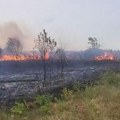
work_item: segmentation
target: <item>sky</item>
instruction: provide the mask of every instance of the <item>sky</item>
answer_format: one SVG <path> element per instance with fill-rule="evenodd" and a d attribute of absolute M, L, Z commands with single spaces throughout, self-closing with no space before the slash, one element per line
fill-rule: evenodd
<path fill-rule="evenodd" d="M 47 30 L 49 36 L 53 38 L 65 48 L 63 49 L 70 50 L 80 50 L 88 48 L 88 38 L 91 37 L 96 37 L 101 45 L 102 49 L 113 49 L 117 50 L 120 49 L 120 0 L 0 0 L 0 44 L 3 45 L 5 44 L 7 38 L 5 36 L 12 34 L 18 34 L 19 31 L 24 43 L 26 49 L 32 49 L 34 42 L 33 44 L 33 39 L 43 30 L 41 29 L 46 29 L 46 32 Z M 13 26 L 15 27 L 16 25 L 18 33 L 17 31 L 16 33 L 16 28 L 8 28 Z M 13 33 L 12 32 L 13 29 Z"/>

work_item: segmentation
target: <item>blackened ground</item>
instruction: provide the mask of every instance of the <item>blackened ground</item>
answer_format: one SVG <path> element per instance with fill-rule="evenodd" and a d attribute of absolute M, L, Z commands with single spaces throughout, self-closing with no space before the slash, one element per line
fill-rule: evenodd
<path fill-rule="evenodd" d="M 64 60 L 62 64 L 64 65 L 63 73 L 61 75 L 61 63 L 58 63 L 60 62 L 53 60 L 55 61 L 47 61 L 47 77 L 44 88 L 42 85 L 43 75 L 43 65 L 41 61 L 26 61 L 16 62 L 12 61 L 0 62 L 0 102 L 9 102 L 10 100 L 24 98 L 33 98 L 38 92 L 38 91 L 43 93 L 48 92 L 54 92 L 54 93 L 63 87 L 72 85 L 77 82 L 79 81 L 84 84 L 88 84 L 95 81 L 100 75 L 109 70 L 120 71 L 120 62 L 118 61 L 78 61 L 68 60 L 66 63 Z"/>
<path fill-rule="evenodd" d="M 0 81 L 2 82 L 6 81 L 10 81 L 33 80 L 33 81 L 38 79 L 38 78 L 42 80 L 43 78 L 43 65 L 42 61 L 4 61 L 0 62 Z M 89 61 L 71 60 L 63 61 L 63 63 L 59 63 L 58 61 L 54 60 L 48 61 L 46 61 L 47 67 L 47 78 L 51 80 L 59 75 L 60 75 L 61 71 L 61 64 L 63 65 L 64 69 L 63 68 L 64 73 L 68 76 L 69 74 L 72 78 L 76 72 L 78 70 L 80 74 L 83 73 L 79 71 L 83 71 L 84 71 L 85 68 L 87 74 L 88 73 L 90 72 L 88 70 L 93 68 L 94 69 L 114 69 L 116 70 L 120 68 L 120 62 L 118 61 Z"/>

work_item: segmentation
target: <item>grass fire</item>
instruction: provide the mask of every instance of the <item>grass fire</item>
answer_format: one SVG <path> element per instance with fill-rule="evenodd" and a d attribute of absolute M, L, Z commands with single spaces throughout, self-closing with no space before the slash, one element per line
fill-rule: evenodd
<path fill-rule="evenodd" d="M 108 93 L 110 93 L 110 97 L 114 99 L 115 96 L 111 90 L 114 86 L 116 92 L 120 92 L 120 90 L 118 86 L 120 77 L 119 73 L 120 69 L 120 61 L 119 63 L 120 53 L 117 51 L 113 51 L 105 50 L 101 49 L 99 44 L 97 38 L 88 37 L 89 48 L 82 51 L 67 51 L 63 48 L 58 46 L 57 40 L 50 38 L 44 28 L 43 30 L 34 40 L 34 48 L 30 51 L 24 51 L 24 46 L 22 42 L 19 38 L 15 37 L 9 37 L 4 48 L 0 48 L 0 96 L 1 98 L 0 103 L 3 104 L 3 103 L 8 104 L 9 107 L 12 106 L 8 111 L 9 111 L 7 115 L 4 110 L 0 115 L 4 114 L 2 120 L 6 119 L 6 115 L 11 118 L 10 114 L 14 116 L 12 119 L 13 120 L 17 118 L 20 119 L 27 116 L 28 120 L 32 112 L 36 115 L 33 117 L 37 120 L 37 116 L 44 120 L 44 116 L 48 116 L 48 120 L 54 117 L 54 112 L 58 117 L 58 114 L 65 114 L 65 110 L 66 110 L 73 114 L 73 110 L 77 103 L 78 105 L 80 102 L 82 107 L 87 107 L 88 110 L 82 109 L 84 113 L 80 112 L 80 117 L 85 117 L 87 113 L 89 117 L 84 120 L 92 119 L 93 114 L 97 117 L 97 113 L 95 112 L 91 114 L 90 111 L 94 108 L 88 107 L 93 104 L 90 98 L 94 99 L 95 103 L 94 105 L 100 113 L 100 119 L 104 112 L 100 112 L 105 107 L 98 105 L 98 100 L 101 104 L 105 104 L 99 97 L 104 97 L 105 101 Z M 78 111 L 80 110 L 76 110 L 77 119 L 79 118 Z M 106 112 L 105 117 L 112 118 Z M 100 95 L 95 98 L 93 94 Z M 101 94 L 105 89 L 105 95 Z M 109 108 L 111 111 L 113 106 L 109 106 Z M 81 103 L 85 98 L 87 101 Z M 108 73 L 106 72 L 113 70 L 113 72 Z M 76 100 L 76 103 L 72 102 Z M 74 118 L 74 115 L 70 116 Z M 69 104 L 71 107 L 68 108 Z M 116 110 L 120 111 L 119 108 Z M 4 109 L 6 106 L 4 104 Z M 39 115 L 38 113 L 34 111 L 38 111 Z M 119 103 L 116 104 L 119 106 Z M 115 112 L 112 114 L 115 115 Z M 116 98 L 117 100 L 120 98 Z"/>
<path fill-rule="evenodd" d="M 0 120 L 120 120 L 120 45 L 120 0 L 0 0 Z"/>
<path fill-rule="evenodd" d="M 38 60 L 42 60 L 41 59 L 40 55 L 36 55 L 38 54 L 34 55 L 4 55 L 0 56 L 0 61 L 25 61 L 36 60 L 34 61 Z M 45 58 L 43 59 L 48 60 L 49 58 L 49 53 L 46 53 Z"/>
<path fill-rule="evenodd" d="M 105 60 L 108 61 L 106 60 L 111 61 L 116 61 L 117 59 L 114 54 L 110 54 L 106 52 L 104 54 L 99 56 L 95 56 L 94 60 L 95 59 L 97 61 L 103 61 Z"/>

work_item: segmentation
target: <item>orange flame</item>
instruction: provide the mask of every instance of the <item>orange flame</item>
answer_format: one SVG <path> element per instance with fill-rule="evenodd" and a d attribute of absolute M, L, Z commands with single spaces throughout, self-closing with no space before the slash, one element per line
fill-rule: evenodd
<path fill-rule="evenodd" d="M 48 60 L 49 58 L 49 54 L 48 51 L 45 55 L 45 58 L 43 59 Z"/>
<path fill-rule="evenodd" d="M 37 55 L 31 56 L 27 55 L 29 56 L 25 55 L 17 55 L 19 56 L 11 55 L 4 55 L 0 57 L 0 61 L 20 61 L 33 60 L 39 60 L 41 58 Z"/>
<path fill-rule="evenodd" d="M 0 57 L 0 61 L 21 61 L 34 60 L 40 60 L 40 55 L 4 55 Z M 43 59 L 48 60 L 49 58 L 49 53 L 46 53 L 45 58 Z"/>
<path fill-rule="evenodd" d="M 115 56 L 113 54 L 105 53 L 103 54 L 105 55 L 96 56 L 94 59 L 98 61 L 106 60 L 110 60 L 111 61 L 116 60 Z"/>

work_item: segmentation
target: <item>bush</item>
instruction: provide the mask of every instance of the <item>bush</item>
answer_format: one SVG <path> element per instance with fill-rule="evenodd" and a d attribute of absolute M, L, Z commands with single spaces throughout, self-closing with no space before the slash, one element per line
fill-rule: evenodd
<path fill-rule="evenodd" d="M 40 106 L 39 111 L 41 115 L 46 115 L 51 113 L 50 106 L 51 101 L 52 103 L 52 96 L 48 95 L 44 96 L 46 95 L 42 95 L 40 96 L 39 94 L 37 97 L 36 95 L 35 101 L 39 106 L 39 108 Z"/>
<path fill-rule="evenodd" d="M 24 113 L 25 112 L 27 108 L 25 107 L 24 103 L 15 102 L 15 105 L 11 108 L 11 112 L 15 114 L 19 114 L 19 115 Z"/>
<path fill-rule="evenodd" d="M 64 100 L 69 100 L 73 98 L 73 91 L 66 88 L 64 90 L 63 88 L 62 94 L 63 95 L 61 95 Z"/>
<path fill-rule="evenodd" d="M 79 92 L 85 90 L 86 86 L 85 83 L 79 82 L 80 81 L 76 82 L 74 86 L 73 85 L 73 89 L 75 92 Z"/>
<path fill-rule="evenodd" d="M 44 96 L 46 95 L 38 95 L 37 97 L 36 95 L 35 102 L 40 106 L 49 105 L 52 100 L 52 96 L 48 95 Z"/>

